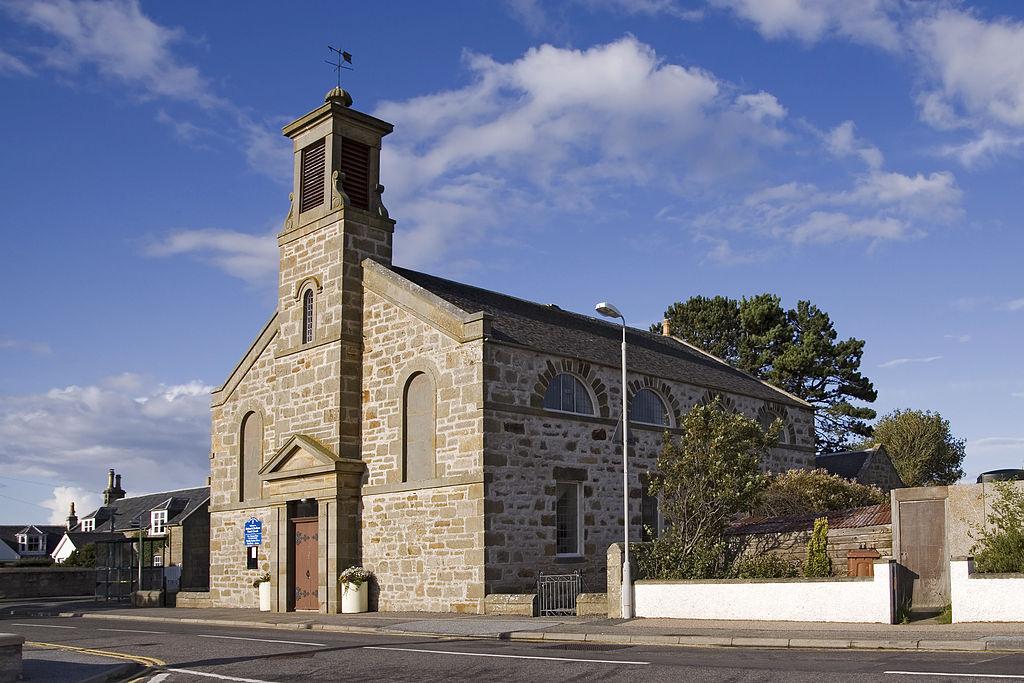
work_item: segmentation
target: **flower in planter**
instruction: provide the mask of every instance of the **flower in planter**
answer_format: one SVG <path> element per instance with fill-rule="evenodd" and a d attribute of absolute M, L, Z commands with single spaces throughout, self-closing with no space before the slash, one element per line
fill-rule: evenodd
<path fill-rule="evenodd" d="M 271 581 L 271 576 L 269 572 L 264 572 L 255 579 L 253 580 L 252 584 L 254 588 L 258 588 L 262 583 Z"/>
<path fill-rule="evenodd" d="M 342 584 L 350 584 L 356 588 L 358 588 L 364 583 L 368 582 L 372 577 L 372 572 L 361 567 L 351 566 L 343 571 L 339 576 L 339 582 Z"/>

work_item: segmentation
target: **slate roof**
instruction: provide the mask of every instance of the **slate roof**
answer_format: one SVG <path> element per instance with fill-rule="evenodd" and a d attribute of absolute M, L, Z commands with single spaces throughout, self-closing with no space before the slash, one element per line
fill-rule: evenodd
<path fill-rule="evenodd" d="M 868 459 L 877 452 L 877 447 L 869 449 L 818 455 L 814 458 L 816 467 L 824 469 L 831 474 L 835 474 L 847 479 L 856 479 Z"/>
<path fill-rule="evenodd" d="M 66 531 L 66 527 L 62 525 L 2 525 L 0 528 L 0 540 L 3 540 L 13 551 L 18 552 L 19 545 L 17 539 L 17 535 L 24 532 L 28 529 L 34 528 L 46 535 L 46 549 L 47 555 L 54 550 Z"/>
<path fill-rule="evenodd" d="M 732 523 L 727 533 L 733 535 L 783 533 L 812 530 L 815 519 L 823 515 L 793 515 L 773 517 L 748 517 Z M 889 503 L 870 506 L 854 508 L 827 513 L 830 528 L 859 528 L 878 525 L 891 524 L 891 511 Z"/>
<path fill-rule="evenodd" d="M 562 356 L 575 357 L 615 367 L 621 363 L 621 325 L 553 307 L 398 267 L 391 267 L 392 271 L 468 313 L 484 312 L 492 317 L 491 339 Z M 627 337 L 630 369 L 654 376 L 753 397 L 782 404 L 808 408 L 802 401 L 743 372 L 710 355 L 675 339 L 635 328 L 628 328 Z"/>
<path fill-rule="evenodd" d="M 116 540 L 121 540 L 125 538 L 124 534 L 117 532 L 92 532 L 70 531 L 65 534 L 77 550 L 89 544 L 103 541 Z"/>
<path fill-rule="evenodd" d="M 140 496 L 123 498 L 83 516 L 80 520 L 96 518 L 95 532 L 126 531 L 138 529 L 138 521 L 141 516 L 144 526 L 148 526 L 150 521 L 149 512 L 153 510 L 169 509 L 167 525 L 177 524 L 209 500 L 209 486 L 196 488 L 154 493 Z M 81 520 L 74 530 L 81 532 Z M 114 529 L 111 528 L 111 515 L 113 515 Z"/>

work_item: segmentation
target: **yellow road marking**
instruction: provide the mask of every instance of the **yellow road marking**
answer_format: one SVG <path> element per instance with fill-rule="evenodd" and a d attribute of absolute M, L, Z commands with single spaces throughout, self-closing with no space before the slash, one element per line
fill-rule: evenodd
<path fill-rule="evenodd" d="M 47 649 L 54 649 L 71 651 L 91 655 L 109 657 L 132 661 L 151 667 L 161 667 L 166 666 L 166 662 L 156 658 L 142 656 L 96 649 L 84 648 L 52 643 L 34 642 L 26 642 L 25 645 Z"/>

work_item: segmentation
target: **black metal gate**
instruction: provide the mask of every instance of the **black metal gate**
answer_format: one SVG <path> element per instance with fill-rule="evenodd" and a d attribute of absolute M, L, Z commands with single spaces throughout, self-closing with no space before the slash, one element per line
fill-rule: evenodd
<path fill-rule="evenodd" d="M 538 578 L 537 592 L 539 616 L 576 616 L 576 598 L 582 591 L 582 579 L 580 573 L 577 571 L 571 574 L 557 575 L 546 575 L 541 573 Z"/>

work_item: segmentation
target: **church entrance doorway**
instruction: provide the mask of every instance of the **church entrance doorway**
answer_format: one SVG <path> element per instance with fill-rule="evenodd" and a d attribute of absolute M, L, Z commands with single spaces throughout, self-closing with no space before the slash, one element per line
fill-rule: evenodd
<path fill-rule="evenodd" d="M 311 501 L 300 501 L 290 506 L 292 514 L 289 520 L 289 553 L 291 557 L 290 588 L 292 609 L 319 611 L 320 607 L 319 596 L 319 546 L 318 529 L 319 525 L 315 499 Z"/>

